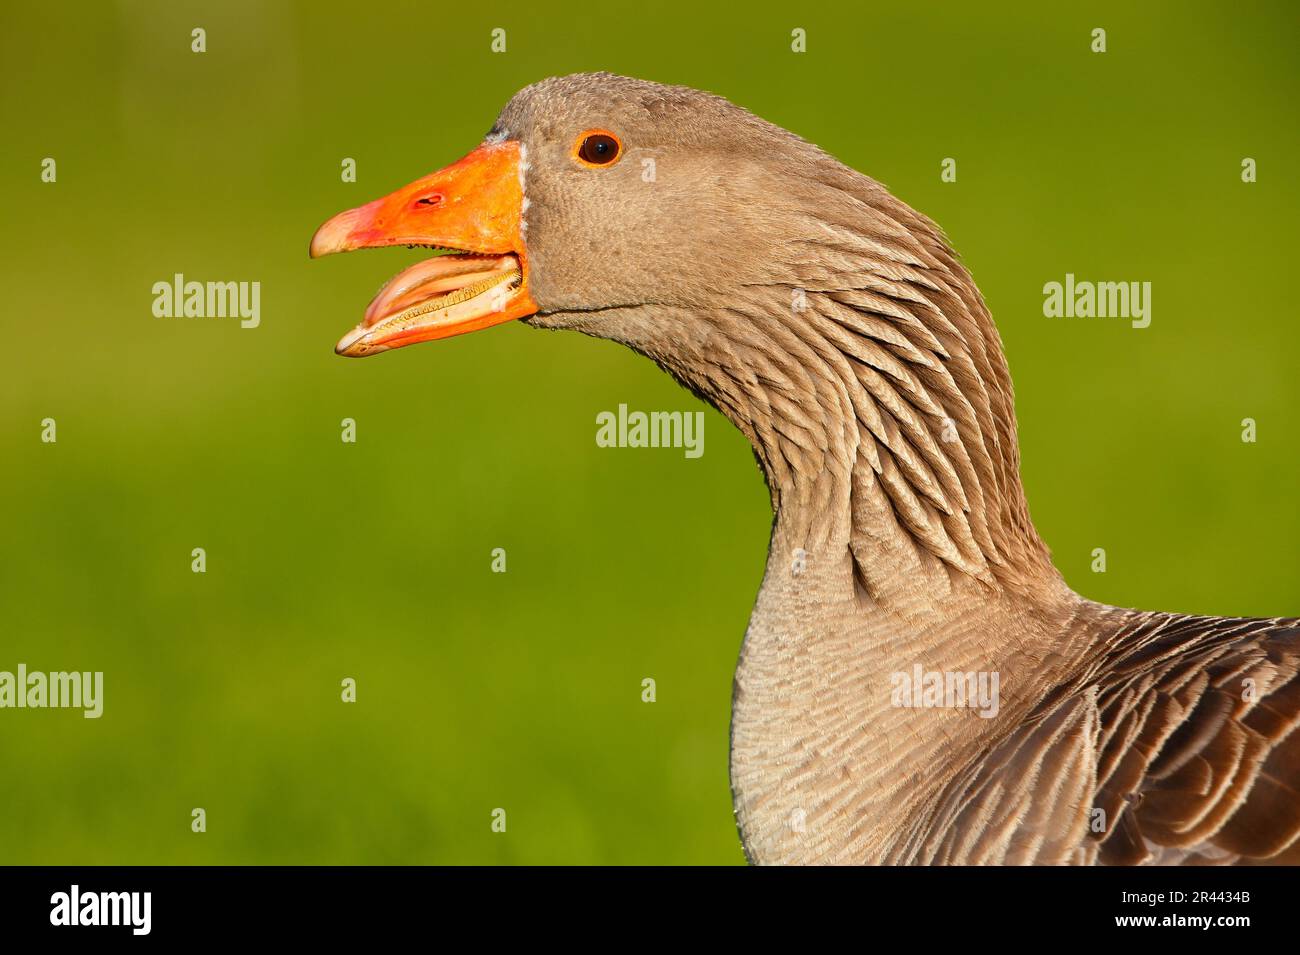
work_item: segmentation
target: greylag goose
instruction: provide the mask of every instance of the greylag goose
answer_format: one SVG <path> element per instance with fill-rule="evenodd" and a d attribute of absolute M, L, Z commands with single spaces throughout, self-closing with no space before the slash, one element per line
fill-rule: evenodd
<path fill-rule="evenodd" d="M 745 854 L 754 863 L 1019 864 L 1300 862 L 1300 620 L 1203 617 L 1124 609 L 1093 603 L 1068 589 L 1031 522 L 1021 484 L 1012 385 L 999 336 L 977 288 L 936 224 L 819 148 L 715 95 L 607 74 L 545 79 L 512 97 L 481 145 L 457 163 L 323 224 L 311 242 L 311 256 L 377 246 L 412 245 L 448 250 L 395 276 L 336 348 L 341 355 L 362 356 L 515 320 L 619 341 L 650 359 L 728 418 L 753 444 L 775 511 L 766 571 L 742 645 L 734 682 L 730 769 L 736 819 Z"/>

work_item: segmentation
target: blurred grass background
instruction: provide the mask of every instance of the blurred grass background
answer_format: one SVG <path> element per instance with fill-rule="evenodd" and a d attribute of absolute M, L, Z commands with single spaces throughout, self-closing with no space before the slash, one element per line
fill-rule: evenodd
<path fill-rule="evenodd" d="M 1017 388 L 1026 484 L 1035 520 L 1071 585 L 1092 598 L 1131 606 L 1253 616 L 1300 613 L 1295 271 L 1298 7 L 1288 3 L 1090 3 L 1043 11 L 1035 4 L 708 7 L 695 3 L 484 6 L 372 1 L 368 3 L 6 3 L 0 16 L 3 333 L 0 355 L 0 489 L 7 504 L 0 561 L 0 668 L 104 670 L 106 715 L 94 722 L 69 711 L 0 710 L 0 863 L 739 863 L 727 786 L 727 731 L 732 669 L 764 563 L 770 513 L 747 444 L 710 410 L 704 455 L 595 447 L 595 414 L 618 407 L 692 410 L 698 404 L 647 362 L 612 344 L 513 326 L 357 362 L 331 353 L 379 284 L 420 253 L 396 251 L 309 262 L 306 243 L 320 221 L 454 160 L 476 144 L 515 89 L 548 75 L 599 68 L 716 91 L 823 146 L 940 222 L 972 269 L 1002 330 Z M 151 285 L 179 271 L 191 279 L 262 282 L 262 324 L 153 318 Z M 1153 282 L 1153 324 L 1043 318 L 1042 285 L 1069 272 L 1081 279 Z M 508 573 L 489 573 L 492 548 L 507 549 Z M 807 29 L 808 53 L 790 53 L 791 28 Z M 58 444 L 39 442 L 43 417 L 57 419 Z M 1089 52 L 1092 28 L 1108 30 L 1108 53 Z M 191 548 L 207 549 L 207 574 L 190 573 Z M 1107 549 L 1108 573 L 1089 572 L 1092 548 Z M 358 703 L 340 703 L 342 678 L 358 680 Z M 958 182 L 940 183 L 941 158 L 957 159 Z M 1258 444 L 1240 442 L 1243 417 L 1258 420 Z M 490 53 L 491 28 L 507 29 L 507 53 Z M 344 156 L 358 160 L 358 183 L 339 181 Z M 208 832 L 190 832 L 191 808 L 207 809 Z M 1258 160 L 1259 182 L 1240 182 L 1244 156 Z M 357 444 L 340 442 L 341 418 L 357 420 Z M 58 160 L 57 184 L 39 181 L 45 156 Z M 642 678 L 657 680 L 658 702 L 640 702 Z M 190 52 L 192 28 L 207 30 L 207 53 Z M 489 829 L 495 807 L 507 809 L 507 833 Z"/>

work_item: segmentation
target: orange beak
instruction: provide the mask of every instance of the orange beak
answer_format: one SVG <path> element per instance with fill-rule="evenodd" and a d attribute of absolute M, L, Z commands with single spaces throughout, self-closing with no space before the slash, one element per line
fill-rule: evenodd
<path fill-rule="evenodd" d="M 522 222 L 521 144 L 509 141 L 482 145 L 457 162 L 366 205 L 340 213 L 322 225 L 311 240 L 311 257 L 358 249 L 400 245 L 432 247 L 443 253 L 407 269 L 391 279 L 369 306 L 361 323 L 338 342 L 337 353 L 355 358 L 419 342 L 450 337 L 530 315 L 539 310 L 528 292 L 528 269 Z"/>

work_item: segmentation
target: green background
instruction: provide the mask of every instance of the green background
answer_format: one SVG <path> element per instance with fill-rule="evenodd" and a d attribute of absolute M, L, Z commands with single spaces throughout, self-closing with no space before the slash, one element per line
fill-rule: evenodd
<path fill-rule="evenodd" d="M 1036 523 L 1070 584 L 1116 605 L 1269 616 L 1300 611 L 1295 226 L 1300 214 L 1294 3 L 1007 5 L 572 4 L 365 3 L 5 3 L 0 17 L 3 339 L 0 343 L 0 492 L 5 503 L 0 571 L 0 668 L 104 670 L 106 715 L 94 722 L 71 710 L 0 710 L 0 862 L 23 863 L 740 863 L 730 804 L 726 737 L 733 665 L 762 570 L 771 516 L 746 442 L 710 409 L 704 456 L 595 446 L 598 411 L 701 407 L 648 362 L 610 343 L 513 325 L 358 362 L 331 353 L 380 283 L 421 254 L 404 250 L 309 261 L 306 244 L 319 222 L 456 159 L 476 144 L 514 90 L 548 75 L 598 68 L 716 91 L 819 144 L 939 221 L 971 268 L 1000 326 L 1016 384 L 1027 490 Z M 1042 285 L 1069 272 L 1082 279 L 1152 281 L 1153 324 L 1043 318 Z M 151 285 L 179 272 L 198 280 L 261 281 L 263 324 L 153 318 Z M 1091 28 L 1108 29 L 1108 53 L 1090 52 Z M 342 678 L 358 680 L 358 703 L 339 702 Z M 489 52 L 491 28 L 507 29 L 508 52 Z M 508 573 L 490 573 L 492 548 L 508 550 Z M 207 549 L 207 574 L 190 572 L 191 548 Z M 791 28 L 807 29 L 807 53 L 789 51 Z M 340 182 L 342 158 L 357 159 L 359 182 Z M 207 809 L 208 832 L 191 833 L 191 808 Z M 39 181 L 45 156 L 57 158 L 58 183 Z M 942 158 L 958 160 L 958 182 L 940 182 Z M 1107 549 L 1108 572 L 1089 571 L 1092 548 Z M 1244 156 L 1258 160 L 1258 183 L 1240 181 Z M 57 419 L 58 443 L 40 443 L 44 417 Z M 207 53 L 189 51 L 193 27 L 207 29 Z M 357 444 L 340 442 L 342 418 L 357 420 Z M 1240 441 L 1242 418 L 1258 421 L 1258 443 Z M 657 680 L 658 702 L 640 702 L 643 678 Z M 490 831 L 494 808 L 507 809 L 507 833 Z"/>

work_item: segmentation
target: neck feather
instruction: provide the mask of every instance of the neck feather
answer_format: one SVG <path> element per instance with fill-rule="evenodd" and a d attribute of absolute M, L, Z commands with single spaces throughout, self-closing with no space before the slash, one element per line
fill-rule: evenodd
<path fill-rule="evenodd" d="M 749 283 L 729 295 L 726 304 L 696 312 L 696 346 L 667 351 L 656 360 L 721 410 L 750 438 L 767 480 L 779 518 L 810 553 L 846 546 L 861 598 L 885 600 L 895 578 L 967 578 L 997 589 L 1028 592 L 1059 579 L 1029 517 L 1020 479 L 1012 385 L 997 331 L 977 288 L 935 225 L 865 177 L 839 167 L 845 174 L 821 185 L 816 219 L 795 219 L 789 255 L 769 281 Z"/>

